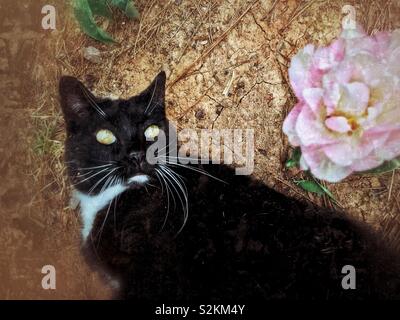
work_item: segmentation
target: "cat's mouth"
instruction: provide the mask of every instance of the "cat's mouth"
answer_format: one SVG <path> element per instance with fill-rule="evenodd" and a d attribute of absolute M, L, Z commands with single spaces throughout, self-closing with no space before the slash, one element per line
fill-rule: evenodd
<path fill-rule="evenodd" d="M 140 173 L 138 174 L 137 174 L 128 179 L 128 186 L 131 188 L 137 188 L 141 186 L 146 184 L 150 179 L 148 175 Z"/>

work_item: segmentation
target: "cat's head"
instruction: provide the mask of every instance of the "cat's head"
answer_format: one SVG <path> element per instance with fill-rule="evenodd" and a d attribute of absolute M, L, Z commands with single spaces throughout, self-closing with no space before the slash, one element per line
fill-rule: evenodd
<path fill-rule="evenodd" d="M 146 152 L 161 130 L 167 135 L 168 124 L 165 113 L 165 85 L 166 79 L 165 72 L 160 72 L 148 88 L 138 95 L 125 100 L 121 99 L 116 100 L 96 97 L 76 78 L 67 76 L 61 78 L 59 88 L 62 109 L 66 125 L 67 133 L 65 154 L 69 175 L 73 183 L 78 190 L 87 193 L 97 193 L 108 186 L 118 183 L 124 183 L 134 188 L 144 184 L 155 176 L 155 167 L 146 160 Z"/>

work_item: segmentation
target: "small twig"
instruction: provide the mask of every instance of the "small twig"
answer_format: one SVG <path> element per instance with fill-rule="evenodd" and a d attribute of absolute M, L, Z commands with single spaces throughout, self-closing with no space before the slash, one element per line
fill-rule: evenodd
<path fill-rule="evenodd" d="M 392 178 L 391 181 L 389 189 L 388 197 L 388 201 L 390 201 L 392 193 L 393 185 L 394 183 L 396 170 L 393 170 Z"/>
<path fill-rule="evenodd" d="M 227 97 L 229 94 L 230 89 L 232 85 L 235 75 L 235 70 L 233 70 L 232 73 L 231 77 L 228 82 L 224 90 L 223 91 L 223 95 Z"/>

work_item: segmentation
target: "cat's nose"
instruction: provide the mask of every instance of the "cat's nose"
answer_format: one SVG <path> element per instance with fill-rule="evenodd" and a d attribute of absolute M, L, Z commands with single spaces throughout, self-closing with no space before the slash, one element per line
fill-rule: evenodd
<path fill-rule="evenodd" d="M 140 151 L 134 151 L 129 154 L 129 158 L 130 160 L 139 164 L 143 161 L 145 156 L 144 152 Z"/>

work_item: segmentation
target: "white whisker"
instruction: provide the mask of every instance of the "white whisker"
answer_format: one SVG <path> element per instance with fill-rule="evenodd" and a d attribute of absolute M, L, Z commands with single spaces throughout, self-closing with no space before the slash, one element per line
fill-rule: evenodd
<path fill-rule="evenodd" d="M 190 166 L 183 164 L 166 162 L 162 164 L 168 166 L 168 165 L 177 166 L 190 170 L 203 174 L 207 176 L 223 183 L 228 184 L 227 182 L 216 177 L 210 174 L 206 171 L 202 169 L 195 167 Z"/>
<path fill-rule="evenodd" d="M 75 186 L 80 184 L 86 181 L 91 179 L 96 176 L 102 173 L 103 172 L 110 170 L 111 169 L 107 167 L 107 168 L 100 171 L 90 176 L 79 182 L 73 185 Z"/>
<path fill-rule="evenodd" d="M 92 97 L 91 95 L 84 86 L 81 86 L 82 91 L 85 95 L 92 107 L 104 118 L 107 116 L 105 112 L 103 111 Z"/>
<path fill-rule="evenodd" d="M 176 156 L 169 156 L 161 155 L 156 158 L 165 158 L 169 160 L 169 159 L 180 160 L 188 160 L 201 161 L 201 159 L 199 158 L 186 157 Z"/>
<path fill-rule="evenodd" d="M 89 170 L 102 168 L 114 165 L 111 163 L 109 164 L 102 165 L 98 166 L 90 167 L 79 168 L 79 170 Z"/>
<path fill-rule="evenodd" d="M 155 82 L 155 83 L 151 98 L 144 112 L 146 115 L 147 113 L 147 111 L 153 100 L 155 92 L 157 87 L 157 83 L 158 79 L 156 77 Z M 154 108 L 150 111 L 152 112 Z"/>
<path fill-rule="evenodd" d="M 100 183 L 107 177 L 117 170 L 121 168 L 122 167 L 117 167 L 112 169 L 110 169 L 112 170 L 105 175 L 93 185 L 90 189 L 88 193 L 91 194 Z"/>
<path fill-rule="evenodd" d="M 159 177 L 160 183 L 163 181 L 165 185 L 165 188 L 167 196 L 167 212 L 162 226 L 160 230 L 161 231 L 163 230 L 165 226 L 169 215 L 170 205 L 170 194 L 169 196 L 170 190 L 162 172 L 156 168 L 155 169 L 157 176 L 159 175 L 160 179 Z M 163 184 L 161 184 L 162 186 L 163 189 Z M 175 203 L 175 200 L 174 201 Z"/>
<path fill-rule="evenodd" d="M 171 182 L 171 186 L 175 191 L 181 203 L 184 216 L 184 221 L 182 227 L 178 230 L 177 235 L 181 232 L 187 221 L 188 215 L 188 202 L 187 193 L 185 192 L 186 188 L 185 186 L 184 188 L 174 174 L 172 174 L 171 170 L 167 170 L 167 168 L 165 167 L 160 167 L 161 170 L 166 174 L 165 178 Z M 179 190 L 180 190 L 185 201 L 183 201 L 183 200 L 180 193 L 176 187 L 175 188 L 175 183 Z"/>
<path fill-rule="evenodd" d="M 115 198 L 111 200 L 107 209 L 107 211 L 100 229 L 97 234 L 98 239 L 97 244 L 97 248 L 100 244 L 101 238 L 105 225 L 106 222 L 109 214 L 110 210 L 112 204 L 115 199 Z M 110 187 L 112 187 L 117 184 L 119 180 L 114 180 Z M 115 215 L 115 212 L 114 213 Z"/>

